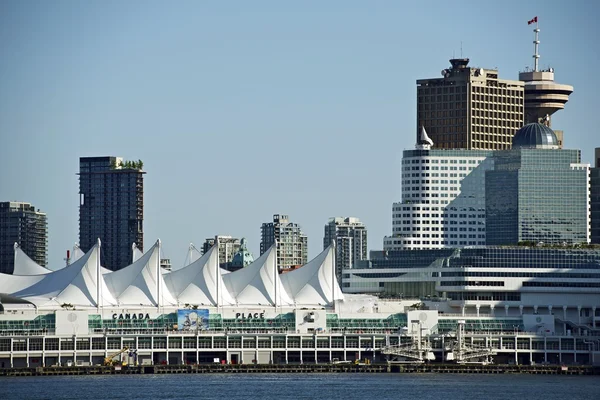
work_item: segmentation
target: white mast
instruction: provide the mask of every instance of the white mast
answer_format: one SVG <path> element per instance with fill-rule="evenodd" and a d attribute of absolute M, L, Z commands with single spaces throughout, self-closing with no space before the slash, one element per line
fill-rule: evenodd
<path fill-rule="evenodd" d="M 101 264 L 100 257 L 101 241 L 99 237 L 97 240 L 97 252 L 96 269 L 97 269 L 96 273 L 96 277 L 97 293 L 96 292 L 97 308 L 98 312 L 100 311 L 101 301 L 101 279 L 103 279 L 101 276 Z"/>
<path fill-rule="evenodd" d="M 274 270 L 274 274 L 275 272 L 274 279 L 274 289 L 275 297 L 274 302 L 275 314 L 277 314 L 277 304 L 278 300 L 277 295 L 277 289 L 278 269 L 277 260 L 278 262 L 277 251 L 277 240 L 275 240 L 274 247 L 275 245 Z"/>
<path fill-rule="evenodd" d="M 220 283 L 219 276 L 220 272 L 219 245 L 219 235 L 215 236 L 215 242 L 213 246 L 216 248 L 212 250 L 217 252 L 217 258 L 215 275 L 216 283 L 216 303 L 217 311 L 218 313 L 220 302 L 221 304 L 220 293 Z"/>
<path fill-rule="evenodd" d="M 157 307 L 160 312 L 160 309 L 161 295 L 160 288 L 161 270 L 160 266 L 161 248 L 161 240 L 159 239 L 157 240 L 158 248 L 158 254 L 156 267 L 157 267 L 156 271 L 157 275 L 156 279 L 157 283 Z"/>
<path fill-rule="evenodd" d="M 538 68 L 539 60 L 540 56 L 538 52 L 538 47 L 540 43 L 539 38 L 539 33 L 540 31 L 538 22 L 538 18 L 536 15 L 535 20 L 536 26 L 534 30 L 535 34 L 535 40 L 533 41 L 534 45 L 534 56 L 533 54 L 534 62 L 534 72 L 538 72 Z"/>

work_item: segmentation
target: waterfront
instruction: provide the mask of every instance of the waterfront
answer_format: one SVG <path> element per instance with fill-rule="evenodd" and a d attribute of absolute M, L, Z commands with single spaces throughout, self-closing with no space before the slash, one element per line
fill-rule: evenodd
<path fill-rule="evenodd" d="M 258 374 L 242 375 L 210 374 L 206 375 L 154 375 L 23 377 L 0 379 L 0 396 L 3 400 L 22 399 L 48 400 L 81 398 L 100 399 L 112 399 L 116 398 L 173 400 L 197 398 L 207 399 L 246 398 L 267 400 L 274 399 L 310 399 L 345 400 L 374 398 L 381 399 L 395 399 L 406 397 L 417 400 L 444 399 L 461 400 L 490 399 L 541 398 L 548 400 L 568 398 L 574 400 L 600 398 L 600 387 L 596 376 L 489 375 L 429 374 L 379 374 L 369 375 L 343 374 Z"/>

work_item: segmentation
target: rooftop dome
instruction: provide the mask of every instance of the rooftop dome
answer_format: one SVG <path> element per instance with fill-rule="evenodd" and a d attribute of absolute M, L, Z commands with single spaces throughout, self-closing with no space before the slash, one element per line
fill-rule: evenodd
<path fill-rule="evenodd" d="M 512 148 L 531 148 L 554 149 L 559 148 L 558 144 L 558 140 L 553 130 L 544 124 L 536 123 L 528 123 L 517 131 L 512 140 Z"/>

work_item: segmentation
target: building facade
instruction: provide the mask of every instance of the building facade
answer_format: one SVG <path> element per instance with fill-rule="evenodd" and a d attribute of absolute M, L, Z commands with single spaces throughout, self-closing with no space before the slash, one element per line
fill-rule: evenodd
<path fill-rule="evenodd" d="M 79 242 L 81 249 L 85 252 L 95 245 L 98 238 L 102 241 L 102 265 L 111 270 L 118 270 L 130 264 L 132 259 L 132 243 L 136 244 L 137 248 L 143 251 L 143 212 L 144 208 L 143 195 L 143 165 L 141 161 L 136 162 L 124 161 L 119 157 L 81 157 L 80 162 L 79 182 L 80 186 L 79 229 Z"/>
<path fill-rule="evenodd" d="M 485 172 L 493 167 L 491 155 L 493 151 L 481 150 L 447 149 L 431 149 L 433 143 L 423 128 L 415 150 L 404 150 L 402 162 L 402 201 L 394 203 L 392 209 L 392 236 L 384 237 L 384 250 L 423 249 L 485 245 L 486 230 L 485 225 Z"/>
<path fill-rule="evenodd" d="M 450 59 L 451 67 L 442 71 L 442 78 L 422 79 L 417 81 L 417 127 L 424 126 L 435 144 L 435 148 L 476 149 L 497 150 L 510 148 L 514 132 L 524 124 L 524 82 L 499 79 L 498 70 L 468 67 L 469 59 Z"/>
<path fill-rule="evenodd" d="M 590 198 L 591 220 L 591 243 L 596 244 L 600 244 L 600 148 L 596 148 L 594 155 L 594 168 L 590 168 Z"/>
<path fill-rule="evenodd" d="M 241 245 L 241 241 L 239 238 L 235 238 L 231 236 L 223 235 L 217 235 L 213 238 L 207 238 L 202 246 L 202 254 L 204 254 L 218 242 L 218 246 L 219 263 L 222 268 L 226 268 L 232 261 L 235 255 L 240 249 Z"/>
<path fill-rule="evenodd" d="M 352 217 L 336 217 L 330 219 L 324 228 L 323 249 L 327 248 L 333 241 L 336 246 L 336 257 L 335 268 L 338 281 L 341 281 L 341 274 L 343 269 L 350 268 L 358 261 L 367 259 L 367 230 L 364 224 L 358 218 Z"/>
<path fill-rule="evenodd" d="M 301 265 L 306 264 L 308 256 L 307 245 L 307 236 L 303 233 L 299 224 L 290 222 L 288 215 L 278 214 L 274 214 L 272 222 L 263 223 L 261 227 L 261 235 L 260 252 L 262 256 L 273 244 L 277 243 L 277 265 L 280 271 Z"/>
<path fill-rule="evenodd" d="M 9 274 L 13 273 L 15 252 L 14 247 L 15 243 L 33 260 L 41 266 L 47 266 L 48 239 L 47 218 L 46 213 L 41 212 L 29 203 L 19 202 L 0 202 L 0 272 Z"/>
<path fill-rule="evenodd" d="M 589 164 L 581 164 L 580 151 L 559 149 L 557 139 L 552 130 L 543 124 L 533 123 L 525 126 L 516 133 L 513 142 L 513 149 L 494 153 L 494 170 L 486 172 L 485 185 L 487 245 L 515 245 L 521 242 L 531 242 L 549 244 L 564 244 L 589 243 L 590 239 Z"/>

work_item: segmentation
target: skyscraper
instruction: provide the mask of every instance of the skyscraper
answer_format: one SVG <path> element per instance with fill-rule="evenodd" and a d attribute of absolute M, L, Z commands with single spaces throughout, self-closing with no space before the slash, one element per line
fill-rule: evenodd
<path fill-rule="evenodd" d="M 261 232 L 260 255 L 264 254 L 277 240 L 277 264 L 280 271 L 286 269 L 293 268 L 307 263 L 307 237 L 302 231 L 300 226 L 296 223 L 289 222 L 289 217 L 286 215 L 275 214 L 273 217 L 273 222 L 263 223 L 261 227 Z"/>
<path fill-rule="evenodd" d="M 514 245 L 524 242 L 551 244 L 561 244 L 590 243 L 589 164 L 581 164 L 579 150 L 559 149 L 556 135 L 549 127 L 538 123 L 525 124 L 515 135 L 511 150 L 494 152 L 494 170 L 486 171 L 485 184 L 486 226 L 486 245 Z"/>
<path fill-rule="evenodd" d="M 591 217 L 591 243 L 600 244 L 600 148 L 596 148 L 595 151 L 594 164 L 594 168 L 591 168 L 590 173 L 590 195 Z"/>
<path fill-rule="evenodd" d="M 451 67 L 442 71 L 442 78 L 422 79 L 417 81 L 417 127 L 424 126 L 434 143 L 434 148 L 484 149 L 488 150 L 509 149 L 514 132 L 524 124 L 524 83 L 520 81 L 504 80 L 498 78 L 498 70 L 468 67 L 469 59 L 450 59 Z"/>
<path fill-rule="evenodd" d="M 409 249 L 428 249 L 485 245 L 485 172 L 493 167 L 490 150 L 432 149 L 433 143 L 422 127 L 421 134 L 414 150 L 404 150 L 402 162 L 402 201 L 393 204 L 392 215 L 392 236 L 384 237 L 384 250 L 389 251 Z"/>
<path fill-rule="evenodd" d="M 19 202 L 0 202 L 0 272 L 5 273 L 12 273 L 14 268 L 14 246 L 15 242 L 33 261 L 42 266 L 47 266 L 48 237 L 47 224 L 47 217 L 45 213 L 41 212 L 29 203 Z"/>
<path fill-rule="evenodd" d="M 336 247 L 336 255 L 335 262 L 336 274 L 339 283 L 341 279 L 342 270 L 346 268 L 352 268 L 355 262 L 362 260 L 367 259 L 367 230 L 364 224 L 358 218 L 350 217 L 336 217 L 330 219 L 324 228 L 323 248 L 325 249 L 335 241 Z"/>
<path fill-rule="evenodd" d="M 97 239 L 101 239 L 101 261 L 103 266 L 112 270 L 117 270 L 130 264 L 132 259 L 132 243 L 136 244 L 137 248 L 143 251 L 143 175 L 143 162 L 124 161 L 119 157 L 108 157 L 80 157 L 80 170 L 79 174 L 80 188 L 79 239 L 81 248 L 85 253 L 95 244 Z"/>

